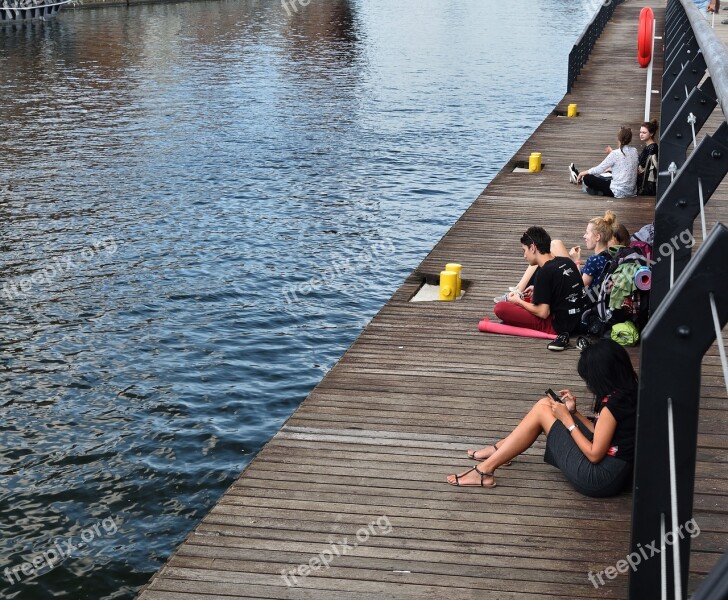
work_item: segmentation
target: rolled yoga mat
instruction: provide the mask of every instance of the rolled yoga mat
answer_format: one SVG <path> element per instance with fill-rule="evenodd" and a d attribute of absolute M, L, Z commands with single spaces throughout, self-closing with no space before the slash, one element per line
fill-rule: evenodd
<path fill-rule="evenodd" d="M 649 267 L 640 267 L 635 273 L 634 282 L 637 288 L 643 291 L 650 290 L 651 286 L 651 271 Z"/>
<path fill-rule="evenodd" d="M 483 332 L 523 337 L 527 337 L 552 340 L 556 338 L 556 335 L 547 333 L 537 330 L 507 325 L 502 323 L 496 323 L 492 322 L 485 316 L 478 326 L 479 331 Z"/>

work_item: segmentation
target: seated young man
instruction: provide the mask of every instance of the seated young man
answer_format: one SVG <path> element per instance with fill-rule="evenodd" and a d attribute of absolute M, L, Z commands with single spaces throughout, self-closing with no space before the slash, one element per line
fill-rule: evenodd
<path fill-rule="evenodd" d="M 538 266 L 530 302 L 515 293 L 510 293 L 506 301 L 498 302 L 493 309 L 495 313 L 505 324 L 537 330 L 557 335 L 557 338 L 548 344 L 548 349 L 558 351 L 566 349 L 569 343 L 569 334 L 575 332 L 579 327 L 584 285 L 579 270 L 570 258 L 551 254 L 551 238 L 543 228 L 534 226 L 529 228 L 520 239 L 524 257 L 528 264 Z"/>

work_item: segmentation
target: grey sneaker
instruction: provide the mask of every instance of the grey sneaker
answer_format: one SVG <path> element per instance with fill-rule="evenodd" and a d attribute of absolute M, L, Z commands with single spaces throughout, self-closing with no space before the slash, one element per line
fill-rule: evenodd
<path fill-rule="evenodd" d="M 522 300 L 524 298 L 524 294 L 515 287 L 509 287 L 509 291 L 502 295 L 497 297 L 493 298 L 494 303 L 504 302 L 508 301 L 508 297 L 511 292 L 517 293 Z"/>
<path fill-rule="evenodd" d="M 561 351 L 566 350 L 569 346 L 569 333 L 561 333 L 553 340 L 547 345 L 547 349 L 553 351 Z"/>
<path fill-rule="evenodd" d="M 574 163 L 570 163 L 569 167 L 570 181 L 572 184 L 576 184 L 579 173 L 579 172 L 576 168 Z"/>

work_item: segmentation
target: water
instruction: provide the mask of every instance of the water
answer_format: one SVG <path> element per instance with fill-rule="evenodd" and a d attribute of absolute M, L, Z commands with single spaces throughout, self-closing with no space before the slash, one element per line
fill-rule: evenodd
<path fill-rule="evenodd" d="M 312 0 L 289 15 L 277 1 L 242 0 L 63 12 L 55 21 L 0 29 L 0 278 L 1 525 L 0 574 L 5 598 L 131 598 L 310 391 L 402 281 L 558 101 L 565 90 L 567 54 L 593 9 L 590 2 L 551 0 L 521 4 L 471 1 Z M 68 555 L 57 567 L 53 552 Z"/>

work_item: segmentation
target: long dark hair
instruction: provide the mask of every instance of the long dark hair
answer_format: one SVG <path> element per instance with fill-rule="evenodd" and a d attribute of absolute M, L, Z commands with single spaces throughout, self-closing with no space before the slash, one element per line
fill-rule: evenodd
<path fill-rule="evenodd" d="M 622 346 L 610 339 L 603 339 L 583 349 L 577 367 L 578 374 L 585 382 L 590 392 L 594 394 L 594 412 L 597 413 L 601 410 L 603 398 L 616 393 L 628 397 L 636 397 L 637 385 L 638 380 L 627 351 Z"/>

